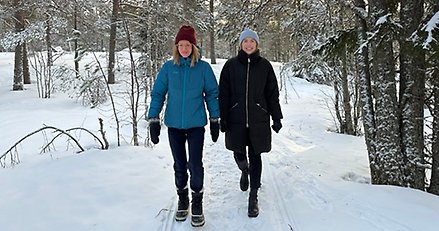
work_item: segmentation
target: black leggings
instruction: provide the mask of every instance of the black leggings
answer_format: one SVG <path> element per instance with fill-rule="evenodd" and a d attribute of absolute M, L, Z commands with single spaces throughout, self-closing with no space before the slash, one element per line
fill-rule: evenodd
<path fill-rule="evenodd" d="M 260 188 L 261 184 L 262 162 L 260 153 L 255 153 L 250 140 L 249 138 L 248 149 L 248 161 L 246 153 L 234 152 L 234 157 L 235 161 L 237 164 L 239 169 L 242 171 L 248 170 L 249 171 L 250 181 L 250 188 L 252 189 L 256 189 Z"/>

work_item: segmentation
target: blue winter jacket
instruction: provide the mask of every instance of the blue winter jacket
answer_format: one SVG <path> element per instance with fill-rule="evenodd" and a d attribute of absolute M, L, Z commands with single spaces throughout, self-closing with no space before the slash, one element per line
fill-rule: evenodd
<path fill-rule="evenodd" d="M 207 62 L 200 60 L 192 67 L 190 67 L 190 58 L 180 57 L 180 64 L 176 65 L 172 60 L 167 61 L 162 67 L 155 81 L 151 94 L 151 101 L 148 114 L 148 118 L 158 118 L 166 98 L 166 108 L 164 120 L 165 125 L 169 127 L 181 129 L 187 129 L 197 127 L 204 127 L 207 123 L 207 118 L 205 104 L 206 103 L 210 118 L 219 118 L 218 89 L 218 84 L 211 67 Z"/>

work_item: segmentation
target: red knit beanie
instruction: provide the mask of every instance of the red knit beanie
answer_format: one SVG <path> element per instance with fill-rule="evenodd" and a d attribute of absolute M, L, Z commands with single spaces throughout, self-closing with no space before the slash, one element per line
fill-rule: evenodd
<path fill-rule="evenodd" d="M 175 40 L 175 44 L 179 44 L 177 43 L 181 40 L 186 40 L 195 45 L 196 45 L 196 37 L 194 28 L 188 25 L 185 25 L 181 26 L 176 36 Z"/>

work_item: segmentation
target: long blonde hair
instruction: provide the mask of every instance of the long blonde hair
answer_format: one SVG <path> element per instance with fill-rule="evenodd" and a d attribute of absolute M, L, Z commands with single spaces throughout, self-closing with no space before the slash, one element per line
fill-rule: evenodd
<path fill-rule="evenodd" d="M 200 57 L 200 55 L 198 47 L 193 44 L 191 44 L 192 46 L 192 52 L 190 56 L 191 60 L 191 65 L 190 65 L 192 68 L 199 59 Z M 173 49 L 173 58 L 174 64 L 179 65 L 180 63 L 180 54 L 178 50 L 178 46 L 176 44 Z"/>

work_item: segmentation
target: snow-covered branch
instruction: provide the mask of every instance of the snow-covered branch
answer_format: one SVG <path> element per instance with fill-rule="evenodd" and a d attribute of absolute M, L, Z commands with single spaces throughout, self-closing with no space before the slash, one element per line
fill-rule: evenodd
<path fill-rule="evenodd" d="M 429 47 L 432 42 L 438 42 L 438 38 L 435 38 L 433 33 L 434 31 L 439 29 L 439 11 L 438 10 L 432 17 L 421 30 L 427 32 L 427 36 L 423 43 L 423 48 L 426 49 Z"/>

